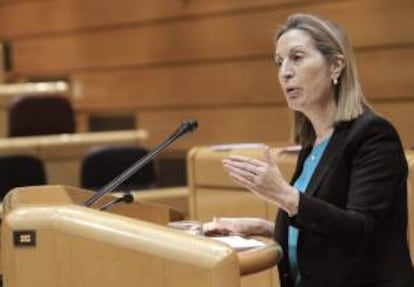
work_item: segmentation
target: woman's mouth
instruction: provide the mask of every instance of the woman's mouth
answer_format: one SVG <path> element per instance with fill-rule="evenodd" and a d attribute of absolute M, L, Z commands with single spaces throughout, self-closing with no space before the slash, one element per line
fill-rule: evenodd
<path fill-rule="evenodd" d="M 284 90 L 286 91 L 286 95 L 290 98 L 296 98 L 300 93 L 300 89 L 297 87 L 288 87 Z"/>

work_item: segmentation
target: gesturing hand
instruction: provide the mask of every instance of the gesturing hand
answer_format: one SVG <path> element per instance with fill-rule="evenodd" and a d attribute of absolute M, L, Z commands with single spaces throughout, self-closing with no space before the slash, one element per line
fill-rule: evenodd
<path fill-rule="evenodd" d="M 291 216 L 296 214 L 299 198 L 298 191 L 291 186 L 283 177 L 278 167 L 274 162 L 272 158 L 270 148 L 266 146 L 264 153 L 264 161 L 244 156 L 236 155 L 232 155 L 227 159 L 223 159 L 223 166 L 232 181 L 239 185 L 248 189 L 265 200 L 278 205 L 286 211 Z"/>

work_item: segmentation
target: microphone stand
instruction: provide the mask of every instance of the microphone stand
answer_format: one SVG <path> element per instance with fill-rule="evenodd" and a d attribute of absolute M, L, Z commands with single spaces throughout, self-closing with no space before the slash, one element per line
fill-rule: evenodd
<path fill-rule="evenodd" d="M 128 203 L 132 203 L 134 200 L 134 198 L 132 194 L 131 193 L 127 193 L 122 196 L 122 197 L 115 199 L 100 207 L 99 210 L 105 210 L 111 207 L 116 204 L 123 202 Z"/>
<path fill-rule="evenodd" d="M 122 183 L 126 180 L 150 161 L 159 153 L 170 145 L 176 140 L 182 136 L 196 129 L 198 125 L 197 121 L 193 120 L 183 122 L 177 130 L 173 134 L 147 154 L 107 184 L 104 186 L 82 204 L 82 205 L 86 206 L 90 206 L 110 191 L 114 190 Z"/>

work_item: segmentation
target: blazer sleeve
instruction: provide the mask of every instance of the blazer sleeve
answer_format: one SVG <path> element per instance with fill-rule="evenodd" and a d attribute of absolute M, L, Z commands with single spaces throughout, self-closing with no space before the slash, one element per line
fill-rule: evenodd
<path fill-rule="evenodd" d="M 407 175 L 407 162 L 397 132 L 388 122 L 381 118 L 376 117 L 350 131 L 351 143 L 347 142 L 350 146 L 351 151 L 345 154 L 351 157 L 349 161 L 349 181 L 346 190 L 342 190 L 340 186 L 326 186 L 322 183 L 320 188 L 327 189 L 331 192 L 347 192 L 347 202 L 345 208 L 336 206 L 317 197 L 304 194 L 300 194 L 299 210 L 297 216 L 291 220 L 292 224 L 305 231 L 317 232 L 346 247 L 355 248 L 355 241 L 362 249 L 375 235 L 375 231 L 389 214 L 395 211 L 398 199 L 405 190 Z M 334 174 L 333 176 L 339 178 L 342 174 Z M 345 160 L 340 157 L 336 160 Z"/>

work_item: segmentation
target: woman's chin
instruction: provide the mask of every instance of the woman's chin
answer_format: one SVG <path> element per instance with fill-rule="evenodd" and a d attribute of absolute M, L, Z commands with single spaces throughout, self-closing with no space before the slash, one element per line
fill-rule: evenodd
<path fill-rule="evenodd" d="M 302 110 L 301 107 L 302 106 L 298 103 L 293 101 L 289 101 L 288 104 L 288 108 L 293 111 L 297 112 Z"/>

